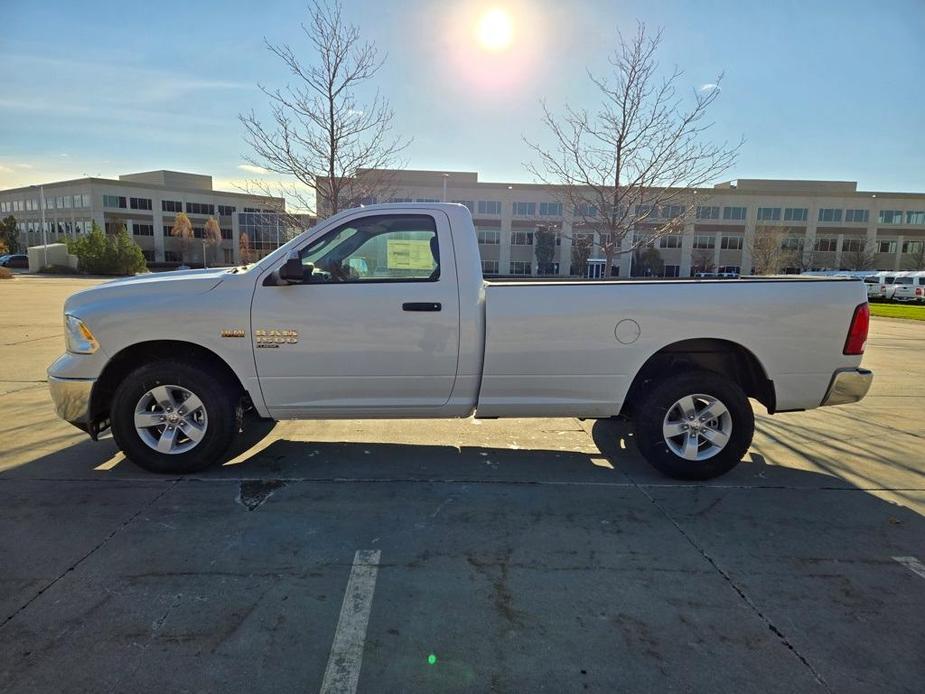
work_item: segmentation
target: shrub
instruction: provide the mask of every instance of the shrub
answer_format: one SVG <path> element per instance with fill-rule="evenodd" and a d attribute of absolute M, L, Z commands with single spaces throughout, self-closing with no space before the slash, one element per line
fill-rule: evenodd
<path fill-rule="evenodd" d="M 92 274 L 117 275 L 135 274 L 146 270 L 145 260 L 141 249 L 123 227 L 114 235 L 106 235 L 95 222 L 90 232 L 77 238 L 68 241 L 68 251 L 78 257 L 78 266 L 81 271 Z"/>
<path fill-rule="evenodd" d="M 0 267 L 0 279 L 13 279 L 13 274 L 8 268 L 4 267 Z"/>

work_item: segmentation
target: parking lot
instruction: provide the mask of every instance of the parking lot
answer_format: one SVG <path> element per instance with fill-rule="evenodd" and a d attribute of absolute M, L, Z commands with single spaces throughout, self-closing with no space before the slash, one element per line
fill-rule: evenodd
<path fill-rule="evenodd" d="M 163 478 L 142 472 L 119 454 L 110 439 L 97 443 L 55 418 L 43 372 L 63 347 L 60 310 L 65 297 L 94 281 L 20 275 L 0 287 L 0 692 L 88 691 L 343 691 L 358 676 L 360 691 L 511 691 L 920 692 L 925 674 L 925 355 L 925 322 L 874 319 L 865 364 L 877 373 L 871 394 L 858 404 L 768 417 L 758 405 L 757 437 L 746 461 L 728 475 L 708 483 L 678 483 L 658 475 L 636 453 L 631 428 L 619 421 L 556 419 L 477 421 L 345 421 L 253 423 L 229 464 L 191 478 Z"/>

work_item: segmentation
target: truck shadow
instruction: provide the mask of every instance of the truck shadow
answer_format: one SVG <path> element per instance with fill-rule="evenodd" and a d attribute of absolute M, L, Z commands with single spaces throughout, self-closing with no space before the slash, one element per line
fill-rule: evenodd
<path fill-rule="evenodd" d="M 681 482 L 664 477 L 647 463 L 636 450 L 632 424 L 617 418 L 584 423 L 598 451 L 585 446 L 578 450 L 564 445 L 559 449 L 402 443 L 384 443 L 380 441 L 338 441 L 318 442 L 272 437 L 276 423 L 253 419 L 241 434 L 223 463 L 189 477 L 201 479 L 469 481 L 514 483 L 593 484 L 699 487 L 784 487 L 848 489 L 882 489 L 884 476 L 867 470 L 887 467 L 917 484 L 924 475 L 887 441 L 877 446 L 859 442 L 849 452 L 818 439 L 818 432 L 792 421 L 783 426 L 762 417 L 753 447 L 739 466 L 720 478 L 702 482 Z M 98 442 L 82 441 L 1 472 L 0 477 L 55 479 L 144 479 L 156 482 L 165 478 L 145 472 L 126 459 L 111 439 Z M 893 492 L 894 497 L 905 498 L 902 489 Z M 917 489 L 918 484 L 892 485 Z"/>

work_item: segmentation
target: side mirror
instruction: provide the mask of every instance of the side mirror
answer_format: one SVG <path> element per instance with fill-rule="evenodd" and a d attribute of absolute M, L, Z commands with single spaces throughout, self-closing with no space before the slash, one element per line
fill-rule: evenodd
<path fill-rule="evenodd" d="M 279 270 L 279 278 L 284 281 L 291 283 L 301 283 L 305 281 L 305 276 L 306 270 L 310 273 L 313 268 L 310 266 L 304 266 L 299 257 L 296 255 L 288 258 L 283 266 Z"/>

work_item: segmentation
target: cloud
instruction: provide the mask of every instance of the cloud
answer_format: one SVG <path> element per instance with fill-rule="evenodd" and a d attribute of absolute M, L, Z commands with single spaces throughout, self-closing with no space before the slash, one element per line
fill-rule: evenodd
<path fill-rule="evenodd" d="M 240 170 L 250 173 L 258 175 L 265 175 L 270 173 L 269 171 L 261 167 L 249 164 L 240 164 L 236 166 Z"/>
<path fill-rule="evenodd" d="M 715 83 L 707 83 L 700 86 L 698 91 L 706 93 L 707 92 L 711 92 L 715 90 L 721 90 L 720 86 Z"/>

